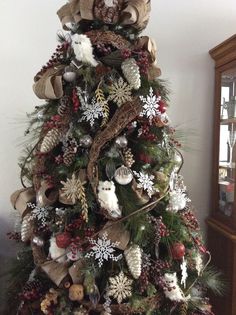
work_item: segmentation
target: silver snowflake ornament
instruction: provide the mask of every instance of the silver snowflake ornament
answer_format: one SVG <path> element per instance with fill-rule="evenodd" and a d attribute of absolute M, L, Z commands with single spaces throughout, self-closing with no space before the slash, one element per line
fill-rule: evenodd
<path fill-rule="evenodd" d="M 45 226 L 49 218 L 49 213 L 51 209 L 53 209 L 52 207 L 48 206 L 43 207 L 36 205 L 32 203 L 27 203 L 28 207 L 32 209 L 29 219 L 30 220 L 36 219 L 40 222 L 42 226 Z"/>
<path fill-rule="evenodd" d="M 96 98 L 93 98 L 91 102 L 91 104 L 84 104 L 84 106 L 82 108 L 83 113 L 81 118 L 80 121 L 85 121 L 89 122 L 91 127 L 93 127 L 96 119 L 103 118 L 104 116 L 104 115 L 102 106 L 103 105 L 96 101 Z"/>
<path fill-rule="evenodd" d="M 162 116 L 162 114 L 159 109 L 160 105 L 159 103 L 161 99 L 161 97 L 153 94 L 153 89 L 154 88 L 150 87 L 149 93 L 150 94 L 145 97 L 140 95 L 140 99 L 143 103 L 143 109 L 141 113 L 140 114 L 141 117 L 145 117 L 149 119 L 150 122 L 152 122 L 153 118 L 155 118 L 157 116 Z"/>
<path fill-rule="evenodd" d="M 139 188 L 141 188 L 146 191 L 150 198 L 155 193 L 154 182 L 153 183 L 154 176 L 146 173 L 140 172 L 139 173 L 134 171 L 133 173 L 137 178 L 139 182 L 137 186 Z"/>
<path fill-rule="evenodd" d="M 132 286 L 133 280 L 132 280 L 125 276 L 125 275 L 122 270 L 117 276 L 109 278 L 109 287 L 107 291 L 107 295 L 112 297 L 116 299 L 119 304 L 124 300 L 132 295 Z"/>
<path fill-rule="evenodd" d="M 117 80 L 119 81 L 114 81 L 112 85 L 109 89 L 109 95 L 108 100 L 113 101 L 117 104 L 118 107 L 122 106 L 125 102 L 129 101 L 133 101 L 132 100 L 131 92 L 132 88 L 128 83 L 124 82 L 123 78 L 121 77 Z"/>
<path fill-rule="evenodd" d="M 117 261 L 121 259 L 122 255 L 121 254 L 117 256 L 114 255 L 115 249 L 119 244 L 119 242 L 116 242 L 112 243 L 110 239 L 107 238 L 108 234 L 105 231 L 102 237 L 103 238 L 98 238 L 98 240 L 90 239 L 89 240 L 92 245 L 95 245 L 91 248 L 91 252 L 86 254 L 85 257 L 87 258 L 94 257 L 98 262 L 99 267 L 102 267 L 104 261 L 108 261 L 110 259 L 113 261 Z"/>

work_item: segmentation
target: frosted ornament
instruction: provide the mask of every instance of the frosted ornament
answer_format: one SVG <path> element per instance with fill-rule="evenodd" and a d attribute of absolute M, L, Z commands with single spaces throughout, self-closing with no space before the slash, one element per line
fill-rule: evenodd
<path fill-rule="evenodd" d="M 133 179 L 133 175 L 131 170 L 125 166 L 120 166 L 116 171 L 114 175 L 114 177 L 117 183 L 121 185 L 128 185 Z"/>
<path fill-rule="evenodd" d="M 70 83 L 75 81 L 77 76 L 75 70 L 74 72 L 74 68 L 70 66 L 67 66 L 65 69 L 63 76 L 63 78 L 66 82 Z"/>
<path fill-rule="evenodd" d="M 44 245 L 44 241 L 41 237 L 35 236 L 34 236 L 32 240 L 32 243 L 37 246 L 39 247 L 43 247 Z"/>

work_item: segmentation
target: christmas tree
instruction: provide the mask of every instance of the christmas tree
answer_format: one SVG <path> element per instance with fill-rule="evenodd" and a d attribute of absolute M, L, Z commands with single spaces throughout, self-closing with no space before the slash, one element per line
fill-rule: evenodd
<path fill-rule="evenodd" d="M 58 10 L 58 14 L 65 32 L 58 35 L 59 44 L 48 63 L 34 77 L 34 93 L 46 103 L 36 107 L 33 113 L 28 115 L 29 125 L 25 135 L 29 143 L 20 162 L 22 189 L 15 192 L 11 198 L 14 208 L 20 213 L 22 220 L 20 233 L 11 233 L 10 237 L 22 243 L 14 269 L 13 282 L 8 291 L 15 295 L 10 305 L 17 308 L 12 314 L 103 314 L 154 314 L 159 315 L 176 314 L 213 315 L 206 292 L 209 287 L 218 291 L 216 273 L 209 268 L 210 254 L 203 243 L 197 220 L 180 172 L 183 162 L 180 145 L 174 130 L 170 125 L 166 110 L 168 106 L 168 91 L 163 80 L 159 79 L 161 72 L 156 63 L 156 47 L 153 39 L 139 34 L 147 25 L 151 8 L 149 0 L 72 0 Z"/>

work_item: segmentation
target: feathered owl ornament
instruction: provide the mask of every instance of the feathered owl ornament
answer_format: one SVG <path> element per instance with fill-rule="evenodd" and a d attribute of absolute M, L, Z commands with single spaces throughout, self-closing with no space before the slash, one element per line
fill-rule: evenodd
<path fill-rule="evenodd" d="M 121 217 L 121 211 L 119 207 L 118 200 L 118 199 L 115 193 L 115 186 L 113 181 L 100 181 L 98 187 L 98 198 L 101 208 L 105 209 L 110 217 L 116 219 Z"/>
<path fill-rule="evenodd" d="M 99 64 L 98 63 L 95 59 L 94 55 L 93 54 L 93 48 L 90 39 L 86 35 L 82 34 L 76 34 L 71 37 L 72 42 L 72 48 L 73 48 L 76 60 L 77 60 L 83 63 L 89 64 L 94 67 L 95 67 Z"/>

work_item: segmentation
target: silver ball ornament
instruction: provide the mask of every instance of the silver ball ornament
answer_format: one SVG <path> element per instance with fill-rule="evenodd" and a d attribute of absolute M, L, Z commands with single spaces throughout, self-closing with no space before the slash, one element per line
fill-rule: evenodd
<path fill-rule="evenodd" d="M 120 136 L 116 138 L 115 143 L 116 144 L 118 148 L 126 148 L 128 144 L 128 141 L 126 137 L 124 136 Z"/>
<path fill-rule="evenodd" d="M 85 148 L 89 148 L 92 144 L 93 140 L 91 136 L 89 135 L 85 135 L 81 137 L 79 141 L 79 145 Z"/>
<path fill-rule="evenodd" d="M 41 237 L 35 236 L 34 236 L 32 240 L 32 243 L 37 246 L 39 247 L 43 247 L 44 245 L 44 241 Z"/>
<path fill-rule="evenodd" d="M 65 68 L 65 71 L 63 75 L 63 78 L 65 81 L 70 83 L 75 81 L 77 76 L 76 72 L 75 72 L 73 67 L 69 66 Z"/>
<path fill-rule="evenodd" d="M 183 163 L 183 159 L 181 154 L 177 151 L 175 151 L 174 156 L 174 164 L 175 162 L 174 171 L 177 172 L 178 172 L 181 167 L 182 163 Z"/>
<path fill-rule="evenodd" d="M 125 166 L 121 166 L 115 171 L 114 178 L 117 183 L 121 185 L 128 185 L 133 179 L 133 175 L 131 170 Z"/>

